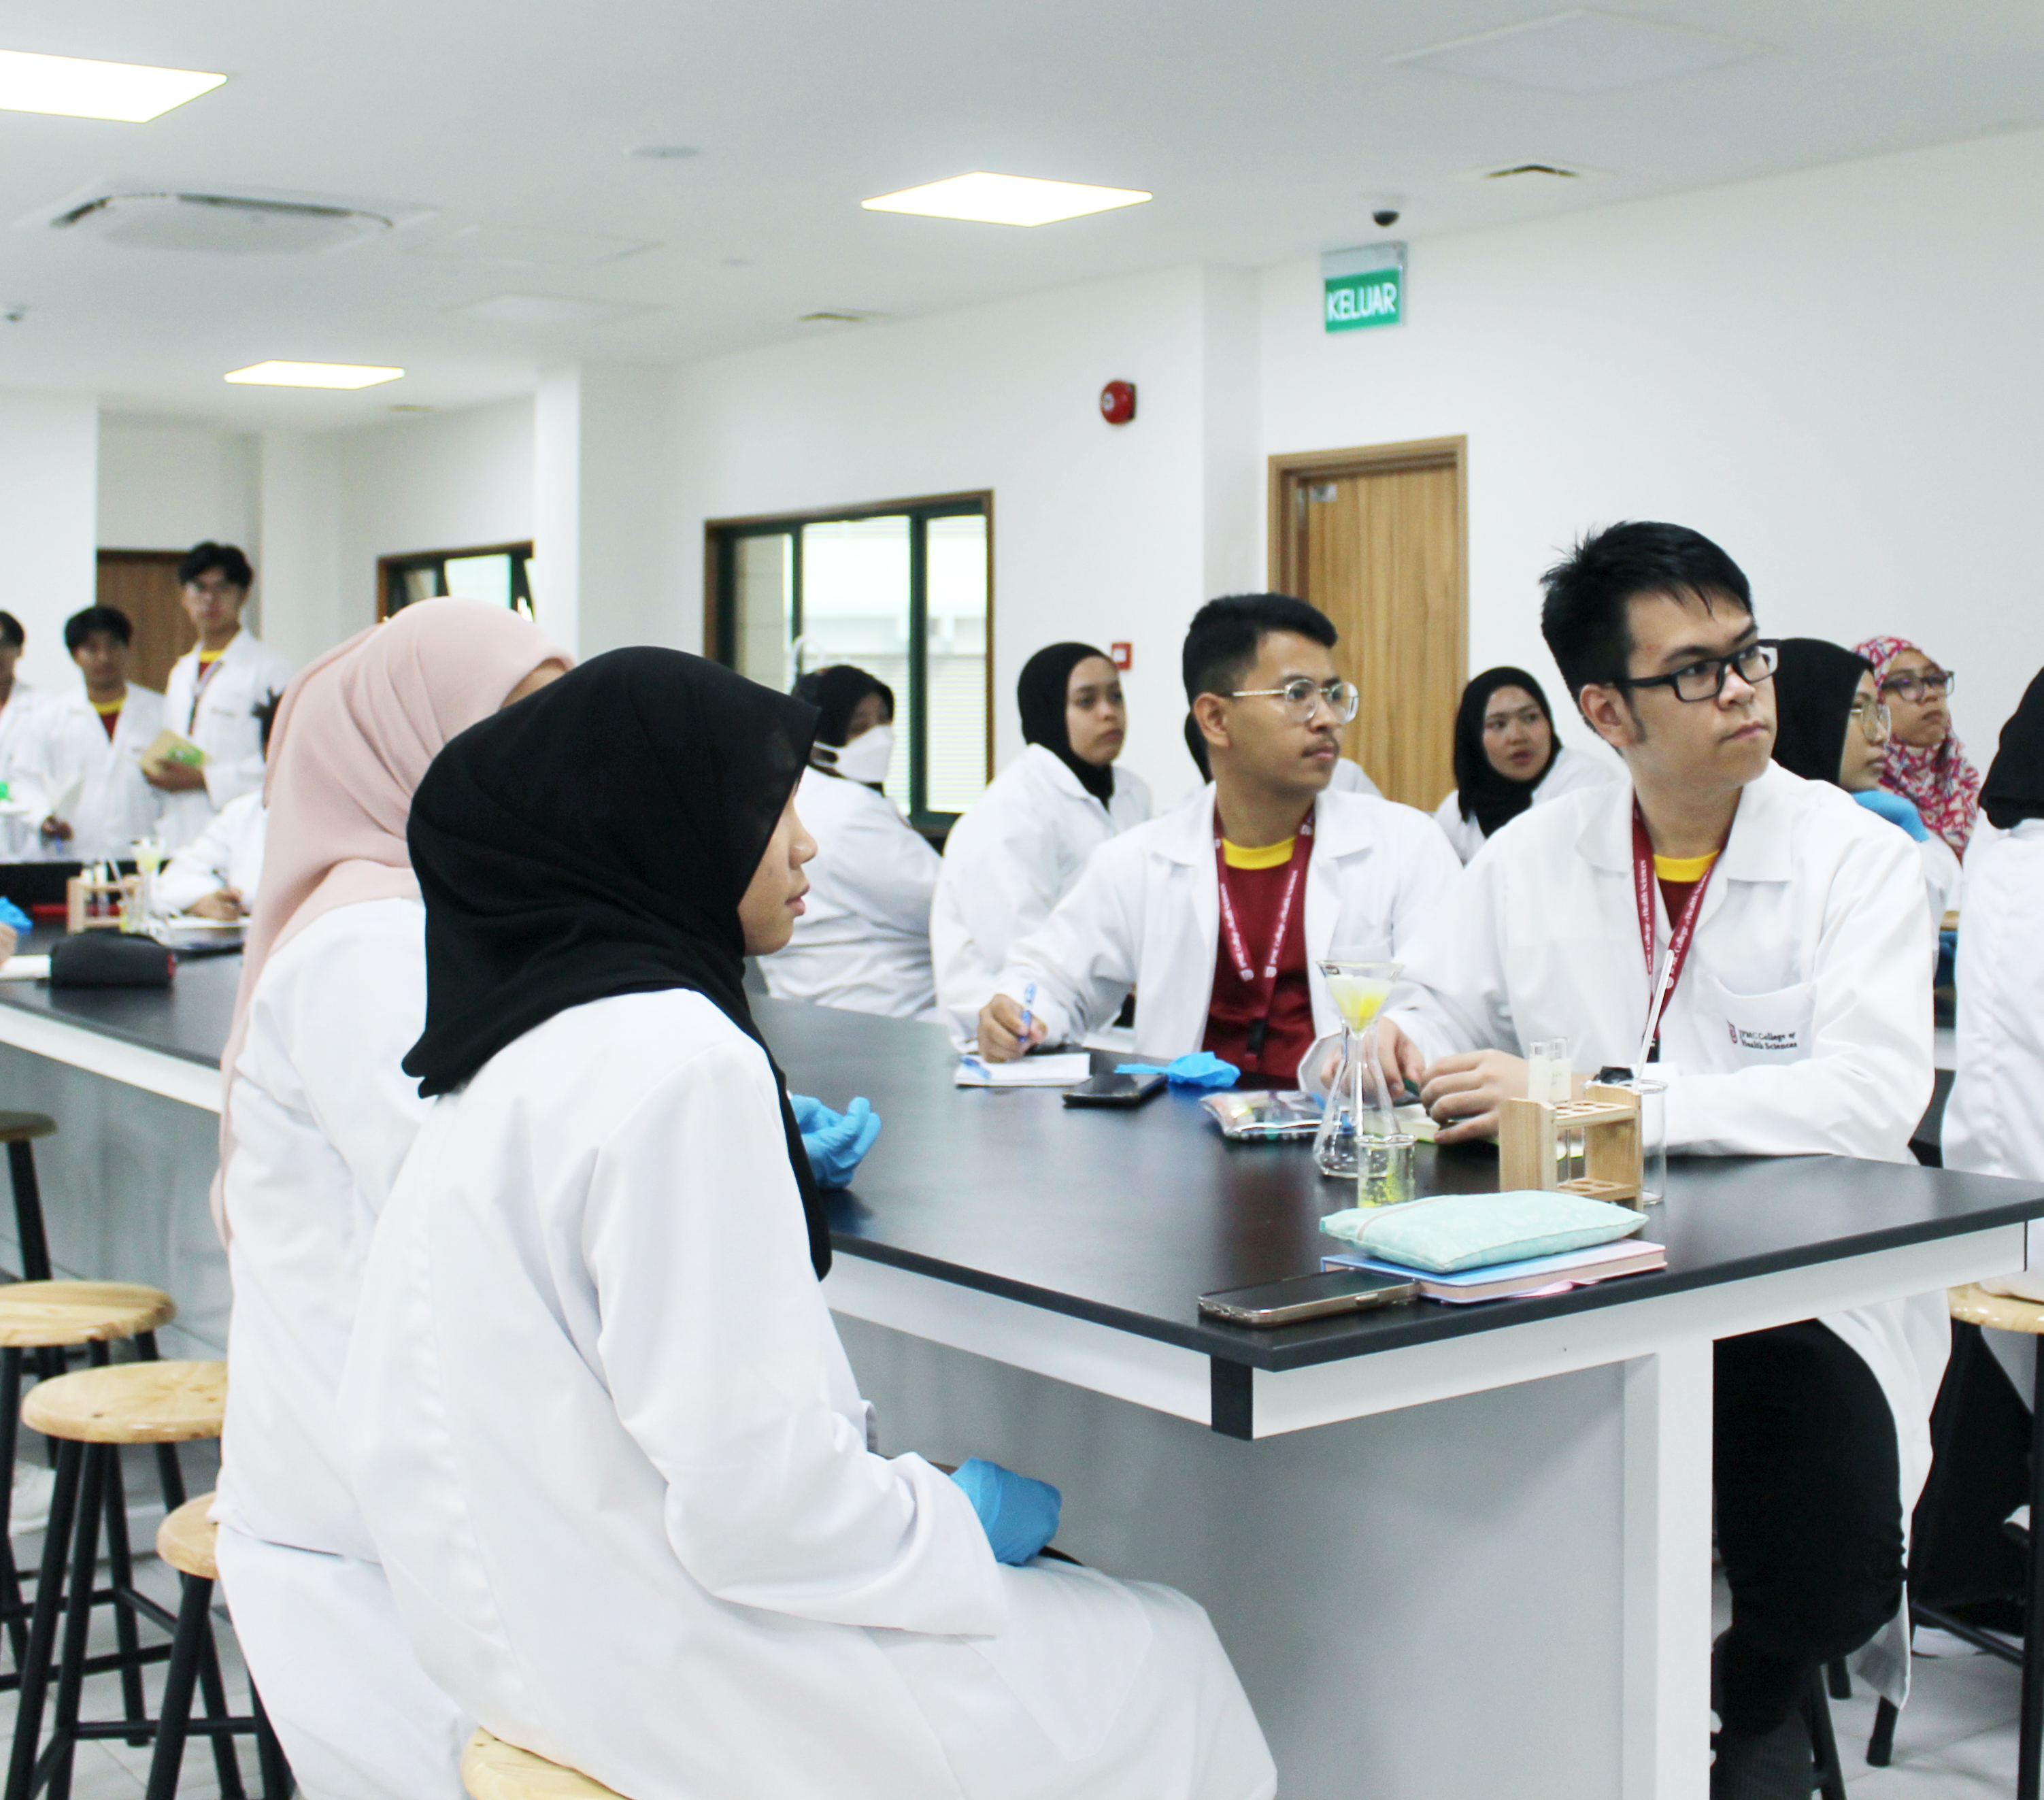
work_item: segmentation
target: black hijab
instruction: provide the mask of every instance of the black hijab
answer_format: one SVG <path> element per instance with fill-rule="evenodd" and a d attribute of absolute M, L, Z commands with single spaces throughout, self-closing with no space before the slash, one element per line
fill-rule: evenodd
<path fill-rule="evenodd" d="M 1560 749 L 1550 706 L 1539 682 L 1527 671 L 1514 667 L 1500 665 L 1472 679 L 1466 687 L 1458 710 L 1454 740 L 1454 771 L 1457 783 L 1458 809 L 1464 820 L 1473 820 L 1485 838 L 1531 806 L 1533 790 L 1551 769 Z M 1550 734 L 1550 756 L 1534 776 L 1522 781 L 1500 774 L 1490 762 L 1483 744 L 1484 721 L 1489 699 L 1500 688 L 1519 687 L 1531 697 L 1546 720 Z"/>
<path fill-rule="evenodd" d="M 1066 764 L 1087 793 L 1107 806 L 1115 790 L 1112 766 L 1092 764 L 1078 757 L 1071 749 L 1066 719 L 1067 698 L 1070 673 L 1082 662 L 1092 657 L 1112 661 L 1096 647 L 1078 642 L 1062 642 L 1042 648 L 1026 662 L 1017 682 L 1017 697 L 1024 742 L 1043 746 Z"/>
<path fill-rule="evenodd" d="M 816 720 L 813 710 L 697 656 L 644 647 L 606 652 L 453 738 L 432 762 L 413 796 L 407 839 L 426 910 L 426 1028 L 402 1063 L 426 1097 L 456 1090 L 500 1050 L 563 1010 L 610 995 L 674 988 L 701 992 L 746 1036 L 761 1042 L 743 986 L 744 944 L 737 908 L 804 767 Z M 774 1067 L 785 1133 L 819 1279 L 831 1265 L 828 1226 L 778 1067 Z"/>
<path fill-rule="evenodd" d="M 895 710 L 894 694 L 889 686 L 869 672 L 852 664 L 836 664 L 807 672 L 798 679 L 792 691 L 796 698 L 818 709 L 819 716 L 814 736 L 817 741 L 837 748 L 846 744 L 852 715 L 866 696 L 876 693 L 884 698 L 890 721 Z"/>
<path fill-rule="evenodd" d="M 1981 806 L 1993 825 L 2006 831 L 2025 820 L 2044 817 L 2044 671 L 2030 683 L 2017 709 L 2002 729 L 1997 752 L 1989 768 L 1981 794 Z"/>
<path fill-rule="evenodd" d="M 1778 724 L 1772 760 L 1804 779 L 1838 785 L 1846 737 L 1860 679 L 1873 669 L 1869 660 L 1835 643 L 1812 638 L 1790 638 L 1780 641 L 1778 665 L 1773 679 Z"/>

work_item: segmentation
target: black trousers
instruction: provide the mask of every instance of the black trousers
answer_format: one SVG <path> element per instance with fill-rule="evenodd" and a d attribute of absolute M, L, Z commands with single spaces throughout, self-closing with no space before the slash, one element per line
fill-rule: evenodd
<path fill-rule="evenodd" d="M 1892 1617 L 1901 1599 L 1904 1564 L 1896 1425 L 1885 1394 L 1868 1366 L 1825 1325 L 1808 1321 L 1719 1341 L 1716 1346 L 1715 1474 L 1718 1541 L 1732 1601 L 1732 1625 L 1716 1652 L 1717 1711 L 1727 1730 L 1759 1734 L 1785 1720 L 1811 1668 L 1860 1648 Z"/>

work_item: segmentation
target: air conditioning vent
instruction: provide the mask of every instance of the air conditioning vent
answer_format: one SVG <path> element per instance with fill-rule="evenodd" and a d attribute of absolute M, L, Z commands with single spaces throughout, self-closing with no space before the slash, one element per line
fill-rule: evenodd
<path fill-rule="evenodd" d="M 359 198 L 259 190 L 226 194 L 129 180 L 97 183 L 17 222 L 19 229 L 52 231 L 77 239 L 90 238 L 126 248 L 238 255 L 320 255 L 344 249 L 432 216 L 432 210 Z"/>

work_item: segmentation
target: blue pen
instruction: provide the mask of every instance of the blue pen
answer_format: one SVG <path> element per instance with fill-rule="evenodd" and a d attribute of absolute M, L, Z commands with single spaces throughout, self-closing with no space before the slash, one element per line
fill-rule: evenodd
<path fill-rule="evenodd" d="M 1037 983 L 1032 979 L 1025 987 L 1018 1038 L 1022 1050 L 1026 1053 L 1028 1047 L 1028 1037 L 1032 1024 L 1032 1010 L 1037 990 Z"/>

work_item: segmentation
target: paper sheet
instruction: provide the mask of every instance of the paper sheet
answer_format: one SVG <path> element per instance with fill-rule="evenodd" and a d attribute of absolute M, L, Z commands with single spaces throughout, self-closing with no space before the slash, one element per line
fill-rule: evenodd
<path fill-rule="evenodd" d="M 987 1063 L 971 1056 L 962 1056 L 955 1075 L 955 1087 L 1067 1087 L 1089 1079 L 1092 1060 L 1084 1051 L 1068 1053 L 1027 1057 L 1009 1063 Z"/>

